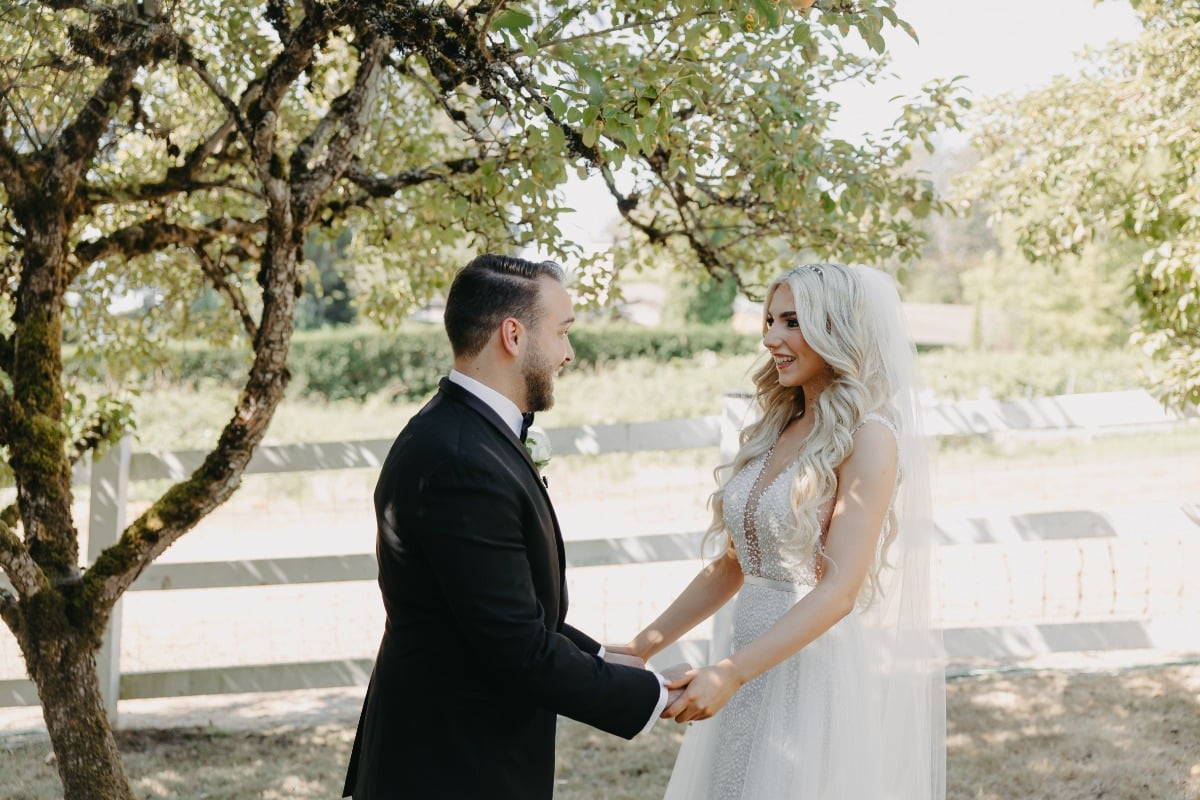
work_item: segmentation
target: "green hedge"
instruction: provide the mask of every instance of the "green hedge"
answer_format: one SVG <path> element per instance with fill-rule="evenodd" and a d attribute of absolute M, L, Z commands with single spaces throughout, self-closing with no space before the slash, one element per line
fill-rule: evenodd
<path fill-rule="evenodd" d="M 289 394 L 329 400 L 362 400 L 380 393 L 399 399 L 419 399 L 431 393 L 452 362 L 442 326 L 412 324 L 390 332 L 360 328 L 297 332 L 288 364 L 293 376 Z M 1042 354 L 945 349 L 921 353 L 921 372 L 926 387 L 942 398 L 973 398 L 985 393 L 997 399 L 1134 388 L 1144 382 L 1138 368 L 1143 358 L 1130 350 L 1104 350 Z M 576 367 L 595 368 L 620 360 L 645 359 L 664 364 L 706 352 L 729 356 L 757 353 L 761 346 L 759 336 L 733 334 L 724 326 L 695 325 L 661 330 L 591 323 L 572 332 L 571 339 L 576 352 Z M 249 353 L 195 343 L 173 348 L 145 379 L 149 382 L 193 387 L 214 384 L 241 388 L 249 363 Z M 67 368 L 77 375 L 97 375 L 96 365 L 68 357 Z"/>
<path fill-rule="evenodd" d="M 292 374 L 291 392 L 330 400 L 363 399 L 382 391 L 398 398 L 416 399 L 430 394 L 453 362 L 443 328 L 432 325 L 410 325 L 395 331 L 340 329 L 296 333 L 288 363 Z M 648 358 L 661 362 L 687 358 L 705 351 L 721 354 L 753 353 L 759 347 L 760 337 L 734 334 L 723 326 L 691 326 L 674 329 L 648 329 L 609 325 L 584 327 L 571 333 L 577 366 L 596 367 L 609 362 L 634 358 Z M 173 384 L 194 385 L 209 382 L 239 387 L 249 365 L 248 353 L 194 344 L 173 349 L 155 377 Z"/>

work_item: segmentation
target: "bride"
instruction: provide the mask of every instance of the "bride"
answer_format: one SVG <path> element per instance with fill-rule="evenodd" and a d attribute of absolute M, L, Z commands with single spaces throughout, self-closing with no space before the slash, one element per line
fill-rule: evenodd
<path fill-rule="evenodd" d="M 864 267 L 809 263 L 786 272 L 767 287 L 763 343 L 772 358 L 754 374 L 759 419 L 745 430 L 728 480 L 713 496 L 714 521 L 708 537 L 721 550 L 660 617 L 627 644 L 608 649 L 648 659 L 715 612 L 736 593 L 731 631 L 713 635 L 713 665 L 688 673 L 671 687 L 686 689 L 662 714 L 689 724 L 667 791 L 668 800 L 799 799 L 808 800 L 942 800 L 945 792 L 944 682 L 939 638 L 930 626 L 930 520 L 924 445 L 917 419 L 915 361 L 894 284 L 884 273 Z"/>

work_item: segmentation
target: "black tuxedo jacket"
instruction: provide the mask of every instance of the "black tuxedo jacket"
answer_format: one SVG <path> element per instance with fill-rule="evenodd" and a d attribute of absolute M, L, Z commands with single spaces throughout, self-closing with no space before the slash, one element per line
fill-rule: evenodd
<path fill-rule="evenodd" d="M 608 664 L 595 656 L 600 644 L 565 623 L 567 604 L 563 542 L 546 490 L 522 443 L 486 403 L 445 379 L 436 395 L 404 428 L 386 458 L 375 492 L 379 578 L 387 622 L 359 723 L 344 791 L 358 800 L 433 799 L 535 800 L 553 796 L 555 716 L 561 714 L 629 739 L 645 726 L 661 694 L 658 680 L 648 671 Z"/>

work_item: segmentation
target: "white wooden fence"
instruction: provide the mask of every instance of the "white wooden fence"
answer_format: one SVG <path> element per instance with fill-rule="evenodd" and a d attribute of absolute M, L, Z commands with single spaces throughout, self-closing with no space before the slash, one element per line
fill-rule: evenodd
<path fill-rule="evenodd" d="M 1192 496 L 1175 505 L 1129 510 L 1098 509 L 1032 514 L 1014 508 L 997 515 L 938 519 L 940 572 L 944 575 L 974 575 L 974 580 L 942 582 L 943 622 L 948 655 L 960 665 L 969 666 L 973 659 L 1012 658 L 1058 652 L 1141 649 L 1200 652 L 1200 583 L 1193 578 L 1200 565 L 1200 507 Z M 926 408 L 926 422 L 932 436 L 961 436 L 1100 435 L 1195 424 L 1196 416 L 1167 412 L 1145 392 L 1123 392 L 999 402 L 977 401 L 936 405 Z M 116 608 L 98 666 L 112 721 L 116 721 L 116 698 L 126 699 L 366 685 L 372 664 L 369 658 L 131 673 L 121 673 L 121 608 Z M 132 586 L 134 592 L 374 580 L 376 573 L 374 555 L 358 553 L 337 556 L 272 558 L 223 562 L 151 564 Z M 748 398 L 730 394 L 721 416 L 548 430 L 555 456 L 716 447 L 728 454 L 745 417 Z M 90 482 L 89 564 L 125 527 L 126 492 L 131 481 L 185 478 L 202 462 L 203 451 L 132 453 L 128 438 L 79 479 Z M 246 474 L 328 471 L 380 466 L 391 439 L 261 447 L 251 462 Z M 571 567 L 632 565 L 697 559 L 699 532 L 566 542 Z M 35 690 L 28 680 L 0 680 L 0 707 L 38 704 Z M 707 660 L 707 638 L 686 640 L 660 656 L 662 662 Z"/>

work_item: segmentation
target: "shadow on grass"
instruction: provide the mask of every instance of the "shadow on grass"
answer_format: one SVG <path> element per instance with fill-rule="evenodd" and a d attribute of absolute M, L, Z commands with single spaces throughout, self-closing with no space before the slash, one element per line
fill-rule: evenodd
<path fill-rule="evenodd" d="M 948 687 L 948 799 L 953 800 L 1008 800 L 1015 798 L 1070 800 L 1089 798 L 1160 798 L 1164 800 L 1200 800 L 1200 684 L 1200 670 L 1193 666 L 1130 670 L 1116 673 L 1039 672 L 995 675 L 952 681 Z"/>
<path fill-rule="evenodd" d="M 569 719 L 560 719 L 557 746 L 555 800 L 660 800 L 664 794 L 678 749 L 682 741 L 684 728 L 673 721 L 657 721 L 649 733 L 628 741 L 605 734 Z"/>

